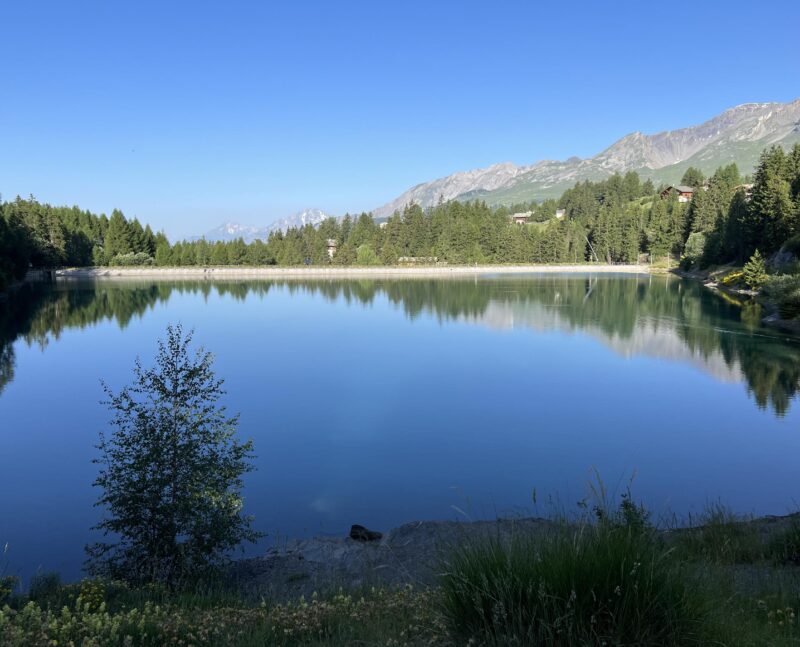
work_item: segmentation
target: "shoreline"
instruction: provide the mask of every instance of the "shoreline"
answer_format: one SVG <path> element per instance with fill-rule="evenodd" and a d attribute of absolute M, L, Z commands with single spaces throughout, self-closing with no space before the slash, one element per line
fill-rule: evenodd
<path fill-rule="evenodd" d="M 228 580 L 242 596 L 258 600 L 265 597 L 282 602 L 311 597 L 314 592 L 334 592 L 340 587 L 351 591 L 367 586 L 395 588 L 411 585 L 424 588 L 436 585 L 441 559 L 454 547 L 487 539 L 508 542 L 512 536 L 522 534 L 534 536 L 553 531 L 559 527 L 559 521 L 553 518 L 533 517 L 512 517 L 489 520 L 416 521 L 383 531 L 382 537 L 374 541 L 358 541 L 346 536 L 315 536 L 305 539 L 286 539 L 259 555 L 235 559 L 228 566 Z M 781 515 L 766 515 L 732 520 L 727 529 L 750 529 L 762 544 L 766 545 L 770 539 L 800 521 L 800 513 Z M 704 526 L 686 522 L 672 527 L 654 529 L 665 543 L 672 545 L 687 533 L 701 531 Z"/>
<path fill-rule="evenodd" d="M 780 315 L 776 302 L 766 296 L 759 290 L 746 290 L 727 287 L 713 275 L 734 269 L 732 265 L 719 269 L 695 271 L 673 270 L 672 273 L 679 277 L 697 282 L 707 289 L 737 300 L 745 298 L 760 304 L 765 308 L 766 313 L 761 320 L 761 324 L 782 332 L 795 335 L 800 334 L 800 319 L 783 319 Z"/>
<path fill-rule="evenodd" d="M 208 280 L 238 278 L 315 278 L 336 279 L 340 278 L 435 277 L 467 276 L 474 277 L 498 274 L 617 274 L 648 275 L 652 272 L 647 265 L 610 265 L 606 264 L 588 265 L 526 265 L 520 266 L 492 265 L 470 266 L 376 267 L 224 267 L 149 267 L 143 268 L 119 267 L 75 268 L 56 270 L 54 275 L 58 279 L 148 278 L 153 279 L 203 279 Z"/>

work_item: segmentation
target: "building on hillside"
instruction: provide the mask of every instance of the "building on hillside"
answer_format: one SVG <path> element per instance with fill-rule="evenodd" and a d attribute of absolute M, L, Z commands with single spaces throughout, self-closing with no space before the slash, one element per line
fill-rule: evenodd
<path fill-rule="evenodd" d="M 749 201 L 751 199 L 752 195 L 753 184 L 741 184 L 734 187 L 733 190 L 735 192 L 740 191 L 740 190 L 744 192 L 745 201 Z"/>
<path fill-rule="evenodd" d="M 327 254 L 331 260 L 335 254 L 337 247 L 337 241 L 334 239 L 326 239 Z"/>
<path fill-rule="evenodd" d="M 660 192 L 661 199 L 667 199 L 672 193 L 676 193 L 678 197 L 678 201 L 683 203 L 688 202 L 692 199 L 695 189 L 685 185 L 679 185 L 675 186 L 669 186 Z"/>
<path fill-rule="evenodd" d="M 557 209 L 555 213 L 555 218 L 559 220 L 560 220 L 566 217 L 566 209 Z"/>
<path fill-rule="evenodd" d="M 517 224 L 525 224 L 528 222 L 528 218 L 532 215 L 533 211 L 528 211 L 526 212 L 522 212 L 511 214 L 510 217 L 513 222 Z"/>

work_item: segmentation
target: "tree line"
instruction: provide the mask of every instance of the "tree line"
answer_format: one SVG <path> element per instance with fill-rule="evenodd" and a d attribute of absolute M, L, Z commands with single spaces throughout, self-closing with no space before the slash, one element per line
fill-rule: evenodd
<path fill-rule="evenodd" d="M 735 163 L 722 167 L 707 179 L 698 169 L 688 168 L 681 182 L 695 189 L 690 202 L 681 201 L 677 192 L 641 179 L 637 173 L 617 174 L 603 181 L 581 181 L 556 200 L 494 208 L 481 201 L 440 203 L 426 210 L 413 203 L 378 224 L 369 213 L 328 219 L 319 225 L 273 232 L 267 240 L 216 242 L 203 240 L 170 243 L 166 236 L 114 210 L 109 218 L 73 207 L 55 207 L 22 197 L 0 205 L 0 284 L 23 275 L 29 267 L 108 265 L 207 266 L 238 265 L 392 265 L 409 258 L 455 264 L 512 263 L 636 263 L 646 254 L 650 259 L 666 257 L 696 265 L 744 261 L 757 250 L 770 256 L 800 232 L 800 144 L 787 153 L 778 145 L 765 150 L 751 180 L 742 177 Z M 528 212 L 526 224 L 516 224 L 509 216 Z M 331 258 L 329 240 L 336 249 Z"/>
<path fill-rule="evenodd" d="M 122 212 L 115 209 L 108 218 L 105 214 L 97 215 L 77 207 L 56 207 L 38 202 L 32 195 L 28 200 L 18 196 L 14 201 L 0 203 L 0 290 L 10 280 L 23 278 L 28 269 L 70 266 L 96 266 L 121 264 L 145 264 L 151 262 L 159 246 L 170 246 L 164 233 L 154 233 L 149 225 L 142 226 L 138 219 L 126 219 Z"/>

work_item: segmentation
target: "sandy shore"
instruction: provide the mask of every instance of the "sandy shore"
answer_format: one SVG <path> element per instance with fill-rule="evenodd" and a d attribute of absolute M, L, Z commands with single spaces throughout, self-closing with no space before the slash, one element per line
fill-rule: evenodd
<path fill-rule="evenodd" d="M 479 276 L 485 275 L 506 274 L 576 273 L 583 274 L 649 274 L 649 267 L 645 265 L 620 265 L 586 264 L 580 265 L 469 266 L 387 267 L 218 267 L 129 268 L 123 267 L 79 268 L 58 270 L 55 275 L 60 278 L 115 278 L 184 279 L 284 278 L 329 279 L 343 278 L 420 277 Z"/>

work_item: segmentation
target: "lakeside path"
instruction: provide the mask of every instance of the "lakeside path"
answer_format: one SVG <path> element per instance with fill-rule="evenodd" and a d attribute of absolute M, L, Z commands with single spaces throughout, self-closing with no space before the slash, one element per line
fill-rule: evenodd
<path fill-rule="evenodd" d="M 472 266 L 380 267 L 172 267 L 152 267 L 140 268 L 118 267 L 79 268 L 58 270 L 55 275 L 59 278 L 136 278 L 161 279 L 225 279 L 248 278 L 311 278 L 336 279 L 340 278 L 427 277 L 479 276 L 502 274 L 542 274 L 546 273 L 597 274 L 629 274 L 648 275 L 651 269 L 645 265 L 625 265 L 585 264 L 581 265 L 524 265 L 518 266 L 494 265 Z"/>

